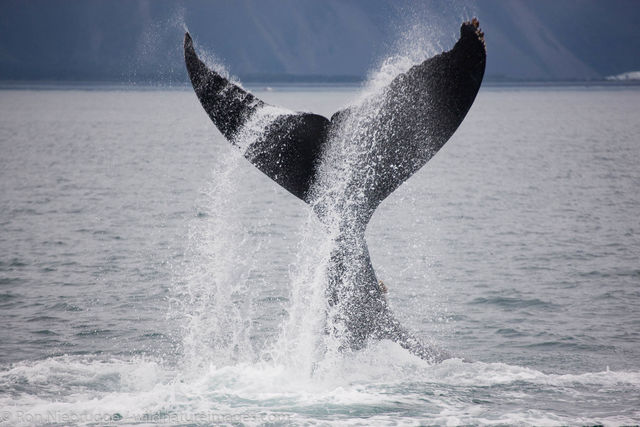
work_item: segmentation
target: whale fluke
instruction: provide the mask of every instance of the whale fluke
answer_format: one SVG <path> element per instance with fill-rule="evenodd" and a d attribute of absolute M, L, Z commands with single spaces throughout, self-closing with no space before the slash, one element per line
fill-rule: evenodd
<path fill-rule="evenodd" d="M 294 195 L 310 204 L 322 222 L 329 225 L 333 216 L 339 217 L 333 248 L 327 270 L 327 301 L 334 314 L 328 314 L 338 323 L 347 348 L 356 349 L 365 346 L 369 339 L 391 339 L 420 357 L 436 361 L 446 357 L 444 353 L 428 348 L 402 327 L 389 310 L 370 261 L 364 234 L 369 219 L 379 204 L 437 153 L 457 129 L 472 105 L 482 82 L 486 61 L 484 36 L 476 18 L 462 24 L 459 39 L 451 50 L 430 58 L 395 77 L 376 99 L 375 115 L 371 115 L 366 105 L 353 106 L 337 112 L 329 119 L 316 114 L 288 112 L 269 105 L 209 68 L 197 57 L 190 34 L 185 33 L 184 46 L 186 67 L 194 89 L 203 107 L 220 132 L 233 144 L 244 150 L 244 156 L 261 171 Z M 332 150 L 331 144 L 339 134 L 353 139 L 345 142 L 358 148 L 346 167 L 351 171 L 337 190 L 326 183 L 327 170 L 331 174 L 343 159 L 327 156 Z M 247 144 L 246 132 L 256 125 L 260 128 Z M 270 119 L 263 122 L 259 120 L 266 110 Z M 364 128 L 360 120 L 364 115 L 367 119 Z"/>
<path fill-rule="evenodd" d="M 384 132 L 377 132 L 376 155 L 382 155 L 386 160 L 376 169 L 377 178 L 374 187 L 368 188 L 369 208 L 372 212 L 378 204 L 429 160 L 453 134 L 470 108 L 479 89 L 484 73 L 486 58 L 483 34 L 480 30 L 478 20 L 462 24 L 460 38 L 452 50 L 433 57 L 397 76 L 384 91 L 386 105 L 381 111 L 378 128 Z M 299 198 L 308 202 L 309 192 L 317 177 L 317 169 L 330 129 L 339 126 L 354 110 L 349 108 L 332 115 L 331 121 L 322 116 L 308 113 L 294 113 L 278 117 L 246 153 L 247 158 L 265 174 Z M 237 133 L 255 112 L 267 104 L 206 66 L 197 56 L 191 36 L 186 32 L 184 42 L 185 62 L 192 85 L 203 107 L 222 134 L 233 143 Z"/>
<path fill-rule="evenodd" d="M 308 195 L 316 172 L 317 162 L 321 155 L 326 138 L 329 120 L 322 116 L 308 113 L 280 114 L 245 152 L 245 156 L 260 170 L 287 190 L 299 198 L 308 202 Z M 255 111 L 268 105 L 206 66 L 196 55 L 190 35 L 186 32 L 184 41 L 185 61 L 194 90 L 203 107 L 215 125 L 228 140 L 235 144 L 235 137 Z"/>

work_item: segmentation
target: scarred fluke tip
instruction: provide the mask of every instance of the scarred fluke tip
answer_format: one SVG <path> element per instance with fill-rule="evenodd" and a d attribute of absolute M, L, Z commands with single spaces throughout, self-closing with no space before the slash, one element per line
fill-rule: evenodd
<path fill-rule="evenodd" d="M 479 21 L 475 16 L 471 21 L 467 21 L 462 24 L 461 31 L 461 38 L 467 36 L 475 36 L 486 47 L 484 38 L 484 34 L 480 27 Z"/>

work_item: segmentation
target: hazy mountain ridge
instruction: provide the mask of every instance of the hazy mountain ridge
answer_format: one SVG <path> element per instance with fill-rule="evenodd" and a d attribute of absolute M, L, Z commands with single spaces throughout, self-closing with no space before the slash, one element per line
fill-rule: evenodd
<path fill-rule="evenodd" d="M 192 32 L 200 48 L 213 54 L 233 74 L 245 79 L 303 80 L 310 75 L 314 79 L 352 80 L 362 78 L 383 58 L 392 54 L 394 44 L 411 25 L 418 24 L 437 35 L 441 46 L 449 48 L 457 35 L 459 22 L 477 14 L 486 33 L 488 48 L 487 77 L 532 80 L 589 80 L 640 69 L 640 38 L 635 35 L 635 23 L 640 19 L 640 1 L 601 2 L 596 0 L 534 1 L 510 1 L 486 0 L 477 3 L 436 1 L 426 2 L 366 0 L 337 1 L 301 0 L 226 1 L 102 0 L 1 0 L 3 12 L 0 17 L 0 80 L 86 80 L 183 82 L 187 80 L 182 62 L 181 43 L 184 27 Z"/>

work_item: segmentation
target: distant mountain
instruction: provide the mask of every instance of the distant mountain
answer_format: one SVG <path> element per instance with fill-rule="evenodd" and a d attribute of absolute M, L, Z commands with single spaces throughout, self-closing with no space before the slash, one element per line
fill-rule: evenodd
<path fill-rule="evenodd" d="M 560 0 L 512 1 L 482 0 L 479 13 L 484 21 L 491 57 L 487 66 L 488 75 L 499 75 L 519 79 L 599 79 L 609 75 L 640 69 L 640 38 L 638 34 L 637 22 L 640 17 L 640 1 L 626 1 Z"/>
<path fill-rule="evenodd" d="M 349 0 L 202 0 L 180 1 L 158 0 L 0 0 L 0 80 L 70 80 L 183 82 L 187 79 L 182 62 L 181 44 L 183 32 L 188 27 L 200 48 L 211 55 L 210 60 L 225 64 L 228 70 L 246 80 L 320 80 L 343 81 L 362 79 L 388 56 L 396 54 L 398 49 L 423 49 L 426 43 L 448 50 L 456 39 L 460 21 L 477 15 L 485 32 L 488 48 L 487 77 L 497 79 L 535 80 L 571 80 L 598 79 L 640 69 L 640 41 L 636 27 L 640 19 L 640 1 L 634 0 L 535 0 L 484 0 L 480 2 Z"/>

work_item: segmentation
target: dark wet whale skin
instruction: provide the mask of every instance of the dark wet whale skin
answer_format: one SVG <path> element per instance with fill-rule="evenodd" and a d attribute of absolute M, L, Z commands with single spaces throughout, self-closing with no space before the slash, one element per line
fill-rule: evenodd
<path fill-rule="evenodd" d="M 449 356 L 444 351 L 422 344 L 395 319 L 390 310 L 372 267 L 364 235 L 368 223 L 378 205 L 391 193 L 432 158 L 453 134 L 468 112 L 481 85 L 486 63 L 484 36 L 476 19 L 462 24 L 460 39 L 451 50 L 430 58 L 395 77 L 382 93 L 381 109 L 352 143 L 359 144 L 358 153 L 351 161 L 352 172 L 343 192 L 335 193 L 322 180 L 322 167 L 332 143 L 338 134 L 348 132 L 360 113 L 361 106 L 350 107 L 334 114 L 331 119 L 309 113 L 283 114 L 271 122 L 258 139 L 245 149 L 245 157 L 260 170 L 294 195 L 311 205 L 320 220 L 331 229 L 334 243 L 327 272 L 328 325 L 342 342 L 342 348 L 356 350 L 365 346 L 370 339 L 391 339 L 418 356 L 431 361 L 439 361 Z M 216 126 L 229 141 L 236 145 L 236 136 L 252 115 L 267 104 L 207 67 L 196 55 L 191 38 L 187 32 L 184 43 L 186 65 L 194 89 L 203 107 Z"/>

